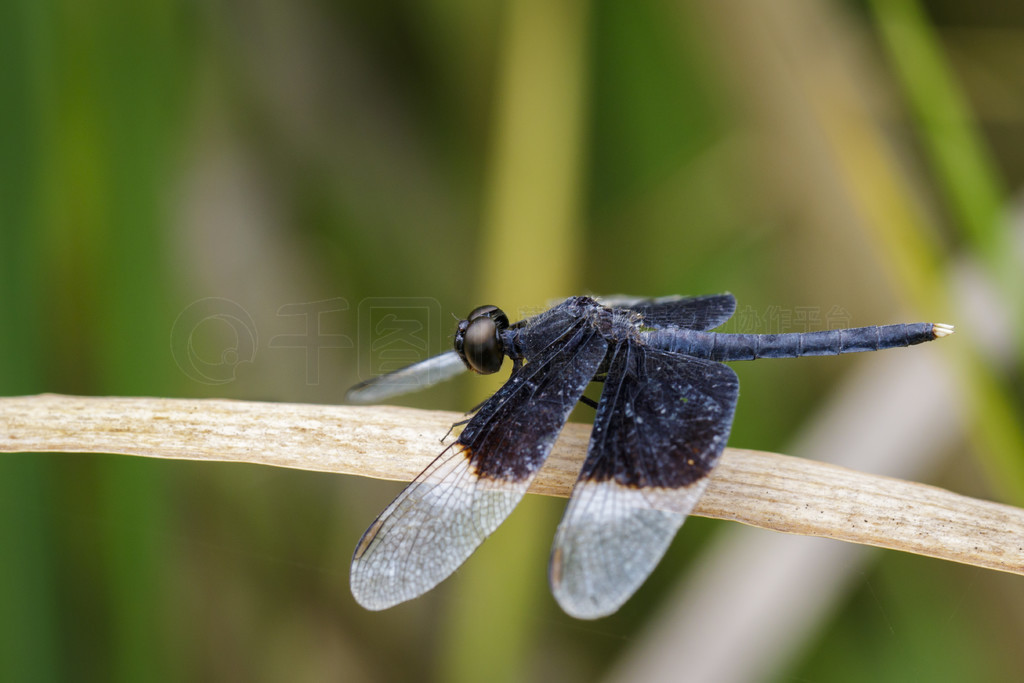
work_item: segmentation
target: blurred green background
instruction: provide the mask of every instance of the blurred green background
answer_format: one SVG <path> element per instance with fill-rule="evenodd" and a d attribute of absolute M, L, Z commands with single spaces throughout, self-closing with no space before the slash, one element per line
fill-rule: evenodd
<path fill-rule="evenodd" d="M 955 377 L 956 431 L 915 478 L 976 496 L 1024 505 L 1024 451 L 1021 433 L 1021 189 L 1024 184 L 1024 4 L 997 0 L 943 1 L 638 3 L 431 1 L 398 3 L 5 0 L 0 6 L 0 390 L 4 396 L 48 392 L 340 403 L 346 387 L 396 359 L 375 355 L 376 315 L 390 307 L 426 326 L 424 355 L 446 344 L 454 318 L 485 302 L 526 313 L 569 293 L 735 293 L 741 309 L 726 330 L 774 331 L 931 320 L 958 324 L 954 338 L 915 350 Z M 383 613 L 364 612 L 349 596 L 347 570 L 354 542 L 401 485 L 318 473 L 105 456 L 25 454 L 0 457 L 0 680 L 13 681 L 599 680 L 610 673 L 644 681 L 632 662 L 673 647 L 673 624 L 662 615 L 712 541 L 738 525 L 692 518 L 652 579 L 618 615 L 592 624 L 563 616 L 546 591 L 546 556 L 563 502 L 531 496 L 455 577 L 419 600 Z M 733 644 L 725 625 L 750 624 L 755 634 L 779 636 L 774 617 L 716 610 L 713 595 L 693 617 L 762 680 L 1018 680 L 1023 669 L 1024 585 L 1020 578 L 892 552 L 875 552 L 823 592 L 792 591 L 783 604 L 821 615 L 783 648 Z M 818 408 L 868 361 L 846 357 L 737 365 L 743 388 L 731 445 L 783 452 L 813 425 Z M 471 377 L 399 402 L 424 407 L 466 410 L 495 385 Z"/>

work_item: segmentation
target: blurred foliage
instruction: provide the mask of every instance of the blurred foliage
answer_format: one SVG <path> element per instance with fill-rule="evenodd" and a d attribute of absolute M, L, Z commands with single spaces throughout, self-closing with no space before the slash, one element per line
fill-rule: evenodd
<path fill-rule="evenodd" d="M 726 330 L 772 331 L 827 325 L 969 318 L 954 278 L 966 264 L 1005 302 L 1006 328 L 1020 332 L 1020 192 L 1024 179 L 1024 11 L 1019 3 L 888 2 L 725 4 L 684 10 L 674 4 L 437 2 L 371 3 L 6 0 L 0 14 L 0 391 L 182 396 L 338 402 L 348 384 L 396 360 L 374 355 L 380 315 L 392 309 L 425 326 L 421 355 L 445 347 L 453 318 L 488 300 L 524 312 L 569 293 L 736 293 L 741 312 Z M 457 576 L 426 597 L 379 615 L 362 611 L 347 593 L 347 564 L 357 536 L 400 486 L 296 471 L 57 454 L 4 456 L 0 466 L 0 677 L 4 680 L 389 680 L 474 678 L 594 680 L 633 644 L 717 523 L 692 519 L 652 580 L 618 615 L 592 625 L 571 621 L 546 594 L 544 561 L 561 502 L 531 497 Z M 886 552 L 789 670 L 765 676 L 818 680 L 1010 680 L 1020 671 L 1024 600 L 1020 579 Z M 935 475 L 940 486 L 1021 503 L 1020 340 L 1007 355 L 962 327 L 960 369 L 972 430 Z M 738 366 L 744 389 L 731 444 L 780 451 L 856 358 Z M 401 400 L 420 407 L 468 408 L 483 389 L 464 379 Z"/>

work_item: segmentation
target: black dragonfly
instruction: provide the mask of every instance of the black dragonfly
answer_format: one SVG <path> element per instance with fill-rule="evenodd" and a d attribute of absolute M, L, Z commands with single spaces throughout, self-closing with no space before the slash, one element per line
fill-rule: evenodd
<path fill-rule="evenodd" d="M 457 438 L 375 520 L 356 546 L 351 571 L 351 589 L 356 600 L 367 609 L 382 610 L 425 593 L 455 571 L 513 510 L 538 472 L 574 406 L 581 401 L 597 408 L 586 458 L 555 536 L 549 567 L 551 589 L 562 609 L 576 618 L 594 619 L 614 613 L 649 576 L 704 490 L 728 439 L 738 395 L 738 376 L 721 361 L 837 354 L 909 346 L 949 335 L 954 327 L 930 322 L 786 334 L 728 334 L 709 332 L 732 317 L 736 304 L 732 294 L 651 299 L 571 297 L 542 313 L 513 324 L 497 306 L 481 306 L 457 325 L 454 350 L 352 387 L 347 398 L 355 402 L 373 402 L 454 376 L 467 368 L 482 374 L 498 372 L 506 355 L 513 363 L 510 379 L 476 411 Z M 592 380 L 605 383 L 597 403 L 582 395 Z"/>

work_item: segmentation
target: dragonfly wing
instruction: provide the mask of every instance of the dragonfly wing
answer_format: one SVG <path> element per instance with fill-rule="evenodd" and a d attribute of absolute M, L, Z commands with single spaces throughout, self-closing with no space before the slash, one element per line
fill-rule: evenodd
<path fill-rule="evenodd" d="M 351 589 L 358 603 L 370 609 L 384 609 L 427 592 L 459 567 L 516 506 L 547 456 L 566 419 L 603 360 L 608 342 L 583 320 L 576 321 L 560 338 L 528 360 L 480 409 L 453 444 L 413 481 L 367 530 L 355 550 L 351 571 Z"/>
<path fill-rule="evenodd" d="M 619 295 L 601 298 L 601 303 L 607 306 L 618 308 L 627 308 L 640 314 L 643 318 L 645 326 L 660 329 L 671 327 L 698 330 L 710 330 L 723 324 L 735 313 L 736 301 L 731 293 L 693 297 L 671 296 L 656 298 L 642 298 Z"/>
<path fill-rule="evenodd" d="M 378 402 L 399 395 L 424 389 L 437 383 L 450 379 L 468 369 L 454 350 L 438 355 L 389 373 L 358 383 L 347 391 L 346 400 L 351 403 L 365 404 Z"/>
<path fill-rule="evenodd" d="M 738 380 L 733 370 L 719 363 L 649 348 L 631 340 L 613 347 L 586 459 L 555 537 L 550 567 L 550 580 L 555 597 L 566 612 L 578 618 L 598 618 L 615 612 L 642 584 L 660 560 L 677 531 L 699 499 L 727 441 L 738 393 Z"/>

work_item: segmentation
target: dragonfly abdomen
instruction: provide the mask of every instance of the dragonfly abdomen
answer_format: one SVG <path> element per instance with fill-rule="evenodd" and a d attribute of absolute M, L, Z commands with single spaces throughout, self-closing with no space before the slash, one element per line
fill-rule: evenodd
<path fill-rule="evenodd" d="M 659 330 L 647 333 L 645 341 L 652 347 L 718 361 L 754 360 L 760 358 L 777 358 L 841 354 L 910 346 L 948 335 L 952 332 L 952 326 L 929 323 L 915 323 L 796 333 L 770 334 L 739 334 L 719 333 L 682 329 Z"/>

